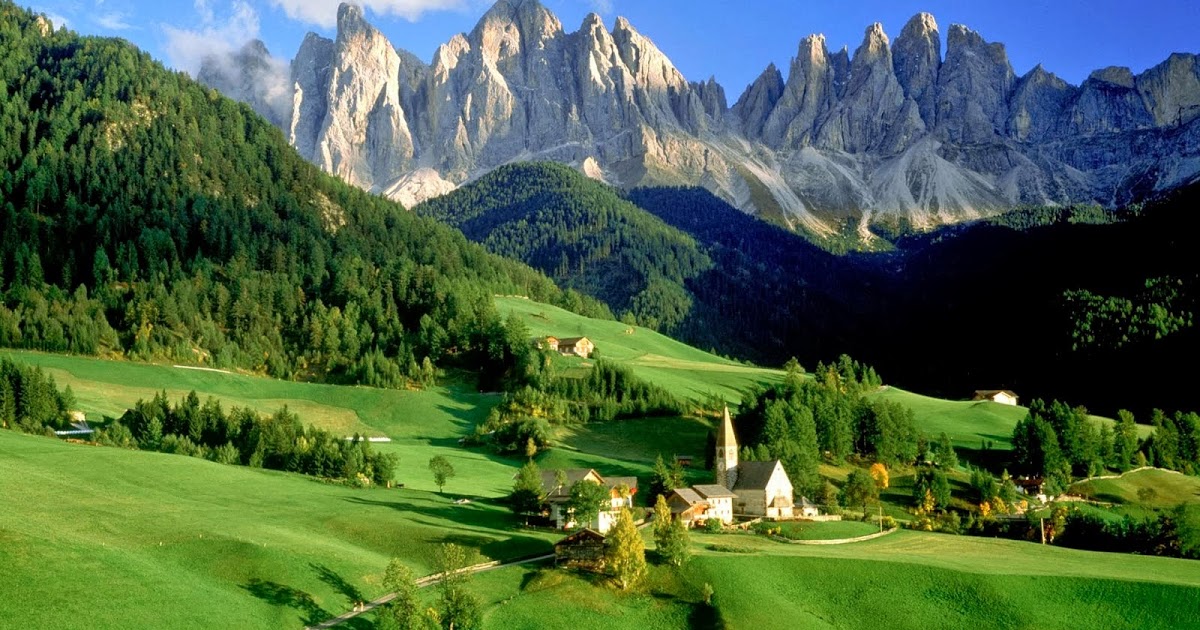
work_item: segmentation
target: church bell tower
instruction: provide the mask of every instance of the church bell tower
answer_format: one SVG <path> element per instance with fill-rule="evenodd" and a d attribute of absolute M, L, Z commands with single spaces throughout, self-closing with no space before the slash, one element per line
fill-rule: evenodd
<path fill-rule="evenodd" d="M 716 442 L 716 453 L 714 458 L 716 469 L 716 480 L 718 484 L 732 490 L 736 484 L 738 473 L 738 446 L 734 432 L 728 406 L 724 410 L 722 424 Z"/>

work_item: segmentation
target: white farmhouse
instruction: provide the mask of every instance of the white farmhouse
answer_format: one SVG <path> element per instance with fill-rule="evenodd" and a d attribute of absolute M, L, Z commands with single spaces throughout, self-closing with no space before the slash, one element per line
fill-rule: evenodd
<path fill-rule="evenodd" d="M 570 529 L 578 527 L 590 528 L 601 534 L 607 533 L 615 523 L 620 511 L 626 508 L 632 508 L 637 490 L 637 477 L 603 477 L 593 469 L 568 469 L 564 471 L 564 483 L 560 484 L 557 478 L 559 472 L 552 470 L 542 471 L 542 484 L 549 510 L 549 514 L 558 529 Z M 595 483 L 606 488 L 609 494 L 609 500 L 607 504 L 590 523 L 576 523 L 566 505 L 570 498 L 571 487 L 577 482 L 586 482 Z"/>
<path fill-rule="evenodd" d="M 1010 406 L 1018 406 L 1018 397 L 1016 393 L 1010 390 L 977 390 L 972 401 L 989 401 Z"/>

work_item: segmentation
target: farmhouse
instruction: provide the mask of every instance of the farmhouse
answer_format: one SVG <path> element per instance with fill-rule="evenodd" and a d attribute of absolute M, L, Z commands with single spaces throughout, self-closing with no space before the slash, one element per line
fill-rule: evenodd
<path fill-rule="evenodd" d="M 577 338 L 567 338 L 559 339 L 557 351 L 561 354 L 567 356 L 578 356 L 585 359 L 589 358 L 594 351 L 595 347 L 592 341 L 585 337 L 579 337 Z"/>
<path fill-rule="evenodd" d="M 558 529 L 570 529 L 579 525 L 572 518 L 566 505 L 569 501 L 571 488 L 575 483 L 582 482 L 596 483 L 608 489 L 609 493 L 609 500 L 593 522 L 581 524 L 603 534 L 610 529 L 621 509 L 632 508 L 637 490 L 637 477 L 613 477 L 605 478 L 593 469 L 567 469 L 563 471 L 565 483 L 558 484 L 558 472 L 553 470 L 542 471 L 542 485 L 550 517 Z"/>
<path fill-rule="evenodd" d="M 762 517 L 770 519 L 793 519 L 793 487 L 780 460 L 765 462 L 739 462 L 738 446 L 729 411 L 726 406 L 721 427 L 717 440 L 716 467 L 718 484 L 731 491 L 735 495 L 732 508 L 734 513 L 754 517 Z"/>
<path fill-rule="evenodd" d="M 560 338 L 552 336 L 534 338 L 533 343 L 539 350 L 547 349 L 565 356 L 578 356 L 585 359 L 589 358 L 595 349 L 594 343 L 586 337 Z"/>
<path fill-rule="evenodd" d="M 672 491 L 666 500 L 673 518 L 681 521 L 688 527 L 705 521 L 709 506 L 701 496 L 694 490 L 690 488 L 680 488 Z"/>
<path fill-rule="evenodd" d="M 697 485 L 692 488 L 708 505 L 708 509 L 705 515 L 705 519 L 715 518 L 727 525 L 733 523 L 733 503 L 738 496 L 723 486 L 715 484 Z"/>
<path fill-rule="evenodd" d="M 605 536 L 594 530 L 585 528 L 567 537 L 555 544 L 555 564 L 597 572 L 603 571 L 605 563 Z"/>
<path fill-rule="evenodd" d="M 1018 395 L 1010 390 L 977 390 L 972 401 L 989 401 L 1005 405 L 1014 406 L 1018 405 Z"/>

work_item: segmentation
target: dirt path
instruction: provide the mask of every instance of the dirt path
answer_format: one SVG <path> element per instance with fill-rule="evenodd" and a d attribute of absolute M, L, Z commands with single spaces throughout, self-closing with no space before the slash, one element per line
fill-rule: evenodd
<path fill-rule="evenodd" d="M 304 630 L 321 630 L 332 628 L 373 610 L 395 599 L 395 593 L 390 593 L 375 600 L 364 603 L 361 607 L 334 618 L 313 626 L 306 626 Z M 497 561 L 474 566 L 466 570 L 473 574 L 485 572 L 507 567 L 546 561 L 554 558 L 554 554 L 547 554 L 534 557 L 530 557 L 502 562 Z M 416 580 L 417 588 L 423 588 L 437 584 L 443 579 L 442 574 L 435 574 Z"/>

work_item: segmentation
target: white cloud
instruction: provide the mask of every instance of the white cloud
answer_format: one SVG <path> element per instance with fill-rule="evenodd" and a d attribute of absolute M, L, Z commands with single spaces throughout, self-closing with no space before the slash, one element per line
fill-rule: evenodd
<path fill-rule="evenodd" d="M 119 12 L 114 12 L 101 15 L 95 18 L 96 24 L 104 29 L 116 31 L 128 30 L 134 28 L 127 20 L 127 16 Z"/>
<path fill-rule="evenodd" d="M 175 68 L 195 74 L 206 57 L 228 55 L 240 48 L 248 41 L 258 38 L 260 31 L 259 16 L 252 6 L 244 0 L 233 0 L 227 3 L 226 10 L 219 14 L 208 0 L 195 0 L 194 5 L 199 19 L 197 28 L 189 29 L 163 24 L 162 28 L 167 40 L 166 51 L 170 64 Z"/>
<path fill-rule="evenodd" d="M 600 14 L 606 15 L 612 13 L 614 9 L 613 4 L 613 0 L 588 0 L 594 11 Z"/>
<path fill-rule="evenodd" d="M 425 12 L 464 9 L 471 3 L 467 0 L 359 0 L 358 4 L 380 15 L 390 15 L 416 22 Z M 345 0 L 269 0 L 271 5 L 282 9 L 290 18 L 327 28 L 335 27 L 338 7 Z"/>

